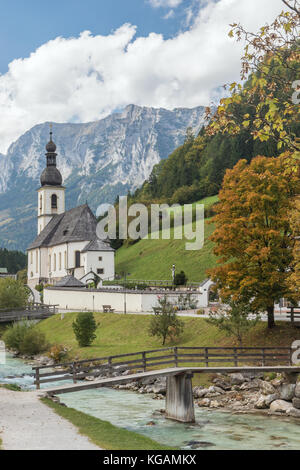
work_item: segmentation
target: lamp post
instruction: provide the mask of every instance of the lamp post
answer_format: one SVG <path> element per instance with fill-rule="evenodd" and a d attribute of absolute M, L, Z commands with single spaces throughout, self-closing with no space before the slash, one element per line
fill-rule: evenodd
<path fill-rule="evenodd" d="M 124 280 L 125 281 L 124 284 L 124 314 L 128 313 L 127 312 L 126 295 L 126 283 L 127 275 L 131 275 L 130 274 L 129 272 L 123 272 Z"/>
<path fill-rule="evenodd" d="M 175 285 L 175 275 L 176 267 L 174 263 L 172 266 L 172 277 L 173 285 Z"/>

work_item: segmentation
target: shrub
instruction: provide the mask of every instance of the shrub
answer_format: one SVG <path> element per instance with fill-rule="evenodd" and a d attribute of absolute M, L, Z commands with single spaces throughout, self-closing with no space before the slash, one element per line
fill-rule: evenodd
<path fill-rule="evenodd" d="M 185 285 L 187 283 L 188 279 L 185 274 L 184 271 L 181 271 L 175 275 L 174 283 L 176 286 Z"/>
<path fill-rule="evenodd" d="M 44 333 L 41 332 L 35 328 L 35 323 L 28 321 L 23 321 L 21 322 L 16 322 L 6 330 L 2 338 L 8 348 L 16 351 L 21 354 L 26 354 L 31 355 L 38 354 L 45 351 L 48 347 Z"/>
<path fill-rule="evenodd" d="M 23 307 L 27 304 L 29 293 L 22 282 L 11 278 L 0 279 L 0 304 L 1 308 L 10 309 Z"/>
<path fill-rule="evenodd" d="M 55 361 L 55 363 L 63 362 L 61 361 L 68 355 L 69 349 L 63 345 L 57 344 L 55 345 L 53 345 L 49 351 L 48 356 Z"/>
<path fill-rule="evenodd" d="M 91 345 L 93 341 L 96 337 L 95 332 L 99 325 L 97 325 L 92 312 L 83 312 L 79 313 L 76 319 L 72 325 L 77 341 L 80 347 L 86 347 Z"/>

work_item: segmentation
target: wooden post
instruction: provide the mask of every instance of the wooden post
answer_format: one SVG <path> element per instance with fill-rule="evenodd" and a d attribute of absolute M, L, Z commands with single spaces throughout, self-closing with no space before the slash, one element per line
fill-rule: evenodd
<path fill-rule="evenodd" d="M 112 374 L 112 359 L 110 356 L 108 359 L 108 373 L 110 377 Z"/>
<path fill-rule="evenodd" d="M 205 348 L 205 363 L 206 367 L 209 367 L 209 361 L 208 348 Z"/>
<path fill-rule="evenodd" d="M 146 352 L 144 352 L 146 351 L 142 352 L 142 354 L 143 368 L 144 372 L 146 372 Z"/>
<path fill-rule="evenodd" d="M 238 367 L 238 356 L 237 349 L 235 346 L 234 351 L 234 361 L 235 367 Z"/>
<path fill-rule="evenodd" d="M 74 361 L 72 365 L 73 377 L 73 383 L 75 384 L 77 383 L 76 378 L 76 364 Z"/>
<path fill-rule="evenodd" d="M 293 306 L 290 308 L 291 312 L 291 323 L 294 324 L 294 307 Z"/>
<path fill-rule="evenodd" d="M 262 366 L 263 366 L 267 365 L 265 363 L 265 348 L 262 348 Z"/>
<path fill-rule="evenodd" d="M 174 358 L 175 366 L 177 369 L 178 365 L 178 348 L 176 347 L 174 347 Z"/>
<path fill-rule="evenodd" d="M 36 383 L 36 389 L 38 389 L 39 391 L 40 387 L 40 373 L 39 368 L 37 368 L 35 373 Z"/>
<path fill-rule="evenodd" d="M 193 395 L 192 388 L 192 378 L 193 374 L 189 373 L 185 373 L 174 376 L 168 376 L 167 379 L 166 410 L 166 418 L 182 422 L 191 423 L 195 422 L 194 405 Z"/>

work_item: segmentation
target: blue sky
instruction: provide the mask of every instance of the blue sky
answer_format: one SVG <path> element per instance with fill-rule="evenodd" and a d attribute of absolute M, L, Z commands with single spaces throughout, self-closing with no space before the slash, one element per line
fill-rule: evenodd
<path fill-rule="evenodd" d="M 46 121 L 59 122 L 86 122 L 98 120 L 131 104 L 142 106 L 171 109 L 182 107 L 188 108 L 218 104 L 223 84 L 239 80 L 240 72 L 240 61 L 244 44 L 228 37 L 231 22 L 241 22 L 246 29 L 255 32 L 263 25 L 272 21 L 284 7 L 280 0 L 53 0 L 1 0 L 0 21 L 0 152 L 5 153 L 12 142 L 33 126 Z"/>
<path fill-rule="evenodd" d="M 149 1 L 142 0 L 6 0 L 1 0 L 0 55 L 0 73 L 6 73 L 8 64 L 14 59 L 27 56 L 38 47 L 44 43 L 58 36 L 68 37 L 77 36 L 84 30 L 88 30 L 95 34 L 105 35 L 116 29 L 121 25 L 127 22 L 138 26 L 137 36 L 147 36 L 150 32 L 162 33 L 166 38 L 174 36 L 184 25 L 184 11 L 195 2 L 188 0 L 184 0 L 176 9 L 176 14 L 168 19 L 163 18 L 173 9 L 169 6 L 153 8 Z"/>

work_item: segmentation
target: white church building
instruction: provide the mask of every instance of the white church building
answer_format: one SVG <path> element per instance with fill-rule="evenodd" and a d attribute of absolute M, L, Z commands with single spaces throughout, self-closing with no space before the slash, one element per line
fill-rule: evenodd
<path fill-rule="evenodd" d="M 62 184 L 62 176 L 56 166 L 56 146 L 52 139 L 52 129 L 50 135 L 50 140 L 46 146 L 46 155 L 47 165 L 40 178 L 41 186 L 38 190 L 38 220 L 37 229 L 38 235 L 28 248 L 28 286 L 33 287 L 40 283 L 55 284 L 66 276 L 70 274 L 79 280 L 84 280 L 89 273 L 93 272 L 102 279 L 113 280 L 115 275 L 115 253 L 108 241 L 98 239 L 96 233 L 97 221 L 95 216 L 87 204 L 65 211 L 65 188 Z"/>

